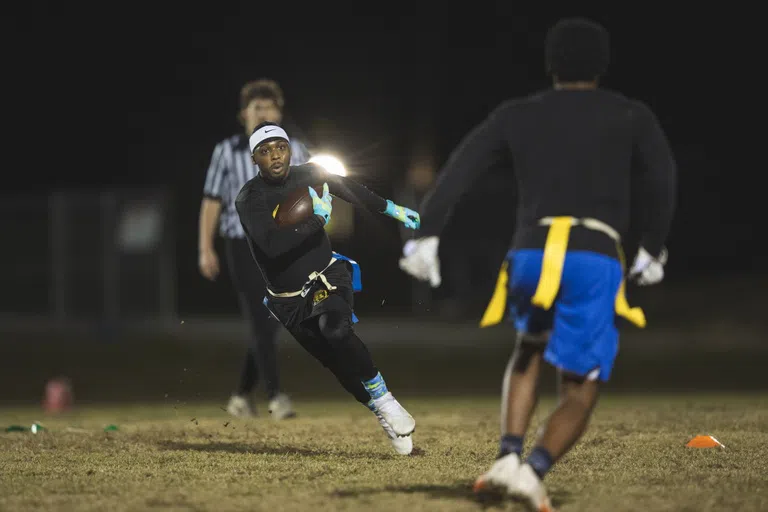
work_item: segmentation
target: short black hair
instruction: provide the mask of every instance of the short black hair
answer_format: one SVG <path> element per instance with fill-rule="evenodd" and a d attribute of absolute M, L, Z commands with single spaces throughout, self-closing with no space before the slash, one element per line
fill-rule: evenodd
<path fill-rule="evenodd" d="M 609 35 L 606 29 L 598 23 L 585 18 L 567 18 L 559 21 L 551 27 L 546 36 L 545 55 L 546 68 L 547 72 L 561 82 L 590 81 L 598 78 L 606 72 L 610 58 L 610 44 Z"/>

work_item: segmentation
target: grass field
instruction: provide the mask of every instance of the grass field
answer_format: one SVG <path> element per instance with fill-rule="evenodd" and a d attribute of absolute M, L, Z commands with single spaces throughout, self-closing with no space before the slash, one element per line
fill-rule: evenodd
<path fill-rule="evenodd" d="M 2 423 L 29 425 L 38 419 L 48 429 L 41 433 L 0 433 L 0 510 L 369 510 L 445 511 L 476 510 L 524 510 L 517 503 L 479 503 L 469 490 L 475 477 L 486 470 L 496 453 L 498 432 L 498 399 L 491 395 L 433 398 L 400 396 L 419 422 L 412 456 L 396 456 L 372 414 L 352 401 L 332 399 L 297 402 L 300 417 L 278 424 L 265 417 L 234 421 L 216 404 L 179 404 L 84 406 L 64 417 L 44 418 L 37 408 L 0 408 Z M 630 510 L 645 511 L 768 510 L 768 394 L 742 394 L 605 395 L 586 438 L 547 476 L 548 488 L 558 510 Z M 725 444 L 725 449 L 693 449 L 683 446 L 695 434 L 712 434 Z M 546 410 L 554 404 L 549 396 L 540 405 Z M 118 431 L 104 432 L 107 424 L 118 424 Z"/>

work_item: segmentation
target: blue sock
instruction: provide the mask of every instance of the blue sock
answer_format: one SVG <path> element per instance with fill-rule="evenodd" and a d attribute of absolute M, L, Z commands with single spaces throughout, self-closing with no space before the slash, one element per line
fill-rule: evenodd
<path fill-rule="evenodd" d="M 526 462 L 530 465 L 539 478 L 543 479 L 546 473 L 549 471 L 553 464 L 553 459 L 550 453 L 545 449 L 537 445 L 533 450 L 528 457 Z"/>
<path fill-rule="evenodd" d="M 523 442 L 524 438 L 521 436 L 507 434 L 501 437 L 499 454 L 497 458 L 503 457 L 511 453 L 515 453 L 519 456 L 521 455 L 523 447 Z"/>
<path fill-rule="evenodd" d="M 373 399 L 370 399 L 365 405 L 370 409 L 368 410 L 375 411 L 376 409 L 376 408 L 374 404 Z"/>
<path fill-rule="evenodd" d="M 378 372 L 376 376 L 372 379 L 365 381 L 361 381 L 372 399 L 376 399 L 381 397 L 385 395 L 388 391 L 386 384 L 380 372 Z"/>

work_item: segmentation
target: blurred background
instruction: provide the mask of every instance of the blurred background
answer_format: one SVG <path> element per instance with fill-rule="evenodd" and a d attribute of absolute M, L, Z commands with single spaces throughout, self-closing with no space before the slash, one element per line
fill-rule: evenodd
<path fill-rule="evenodd" d="M 665 18 L 565 12 L 549 16 L 518 15 L 510 3 L 475 4 L 460 26 L 439 22 L 431 12 L 355 17 L 347 11 L 326 24 L 307 12 L 305 20 L 283 3 L 233 3 L 208 12 L 136 10 L 129 12 L 56 12 L 54 8 L 10 14 L 3 34 L 4 104 L 3 185 L 0 189 L 0 401 L 39 400 L 46 378 L 69 375 L 82 400 L 162 399 L 172 386 L 174 396 L 225 398 L 236 379 L 247 333 L 225 268 L 215 283 L 199 276 L 197 255 L 198 217 L 204 179 L 215 143 L 242 130 L 236 120 L 240 87 L 249 80 L 266 77 L 276 80 L 285 91 L 285 126 L 309 141 L 314 150 L 339 156 L 351 177 L 405 206 L 416 207 L 457 142 L 499 102 L 549 86 L 544 73 L 543 43 L 546 29 L 561 16 L 583 14 L 604 23 L 612 35 L 613 60 L 603 85 L 644 101 L 655 111 L 671 142 L 679 168 L 679 204 L 669 244 L 667 279 L 655 289 L 629 289 L 630 301 L 645 308 L 650 326 L 642 332 L 626 326 L 621 366 L 613 386 L 641 389 L 654 385 L 766 388 L 757 371 L 766 360 L 766 269 L 759 243 L 762 195 L 751 166 L 735 165 L 732 103 L 741 87 L 730 78 L 737 66 L 709 25 Z M 444 285 L 436 291 L 415 283 L 397 268 L 398 255 L 408 234 L 389 219 L 349 209 L 340 212 L 332 237 L 336 249 L 361 263 L 365 291 L 356 297 L 361 336 L 416 391 L 429 392 L 429 379 L 415 375 L 424 360 L 463 376 L 455 386 L 478 386 L 496 393 L 514 335 L 505 326 L 481 331 L 476 326 L 493 289 L 497 271 L 513 232 L 512 175 L 503 161 L 466 192 L 441 246 Z M 309 392 L 301 368 L 316 368 L 290 340 L 283 340 L 287 389 L 297 397 Z M 649 379 L 649 364 L 656 370 L 669 378 Z"/>

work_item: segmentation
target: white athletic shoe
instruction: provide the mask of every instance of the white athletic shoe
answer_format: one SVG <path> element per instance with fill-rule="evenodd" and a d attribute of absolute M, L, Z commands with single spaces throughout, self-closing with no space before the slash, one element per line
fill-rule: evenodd
<path fill-rule="evenodd" d="M 521 499 L 525 501 L 531 509 L 537 512 L 555 512 L 548 497 L 543 483 L 529 464 L 524 464 L 520 466 L 515 478 L 510 483 L 507 490 L 510 495 Z"/>
<path fill-rule="evenodd" d="M 492 493 L 501 495 L 505 495 L 510 485 L 516 477 L 521 465 L 519 456 L 515 453 L 511 453 L 496 460 L 488 471 L 476 479 L 474 486 L 474 493 Z"/>
<path fill-rule="evenodd" d="M 273 419 L 277 421 L 297 416 L 293 410 L 290 398 L 285 393 L 280 393 L 270 401 L 268 407 Z"/>
<path fill-rule="evenodd" d="M 391 442 L 396 452 L 400 455 L 409 455 L 412 451 L 413 447 L 413 443 L 411 435 L 401 437 L 397 435 L 389 424 L 378 411 L 373 411 Z"/>
<path fill-rule="evenodd" d="M 229 414 L 233 416 L 242 418 L 254 416 L 254 411 L 248 398 L 240 395 L 232 395 L 226 409 Z"/>
<path fill-rule="evenodd" d="M 374 412 L 378 412 L 388 424 L 396 435 L 401 437 L 411 435 L 415 428 L 416 423 L 414 419 L 400 404 L 389 391 L 388 392 L 379 398 L 373 400 Z"/>

